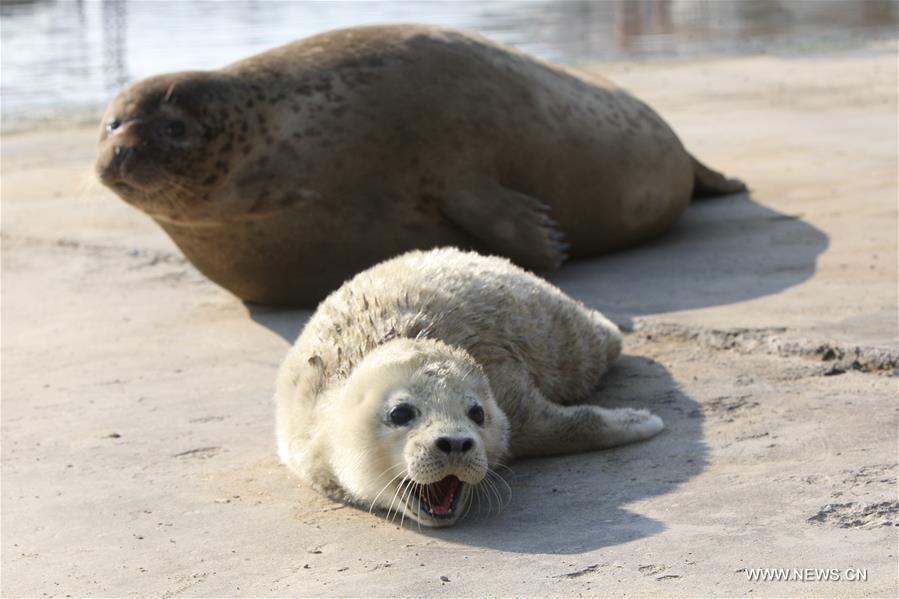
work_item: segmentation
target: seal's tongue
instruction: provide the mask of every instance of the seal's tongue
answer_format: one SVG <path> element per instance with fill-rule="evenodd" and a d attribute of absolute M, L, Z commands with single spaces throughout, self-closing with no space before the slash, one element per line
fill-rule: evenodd
<path fill-rule="evenodd" d="M 428 510 L 435 515 L 447 515 L 451 512 L 454 500 L 461 483 L 459 479 L 453 475 L 449 475 L 443 479 L 424 488 L 421 493 L 423 501 L 427 504 Z"/>

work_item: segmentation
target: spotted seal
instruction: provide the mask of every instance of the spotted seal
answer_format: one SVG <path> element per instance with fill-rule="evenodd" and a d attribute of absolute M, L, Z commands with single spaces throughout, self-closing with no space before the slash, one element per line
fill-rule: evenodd
<path fill-rule="evenodd" d="M 542 456 L 594 450 L 647 439 L 663 429 L 662 420 L 644 410 L 628 408 L 608 409 L 586 403 L 607 367 L 621 353 L 622 337 L 616 326 L 601 314 L 570 298 L 549 283 L 503 259 L 449 249 L 410 252 L 358 274 L 321 303 L 281 365 L 276 384 L 277 438 L 280 459 L 304 481 L 331 498 L 368 508 L 397 513 L 429 526 L 450 526 L 465 512 L 474 494 L 491 484 L 497 465 L 506 457 Z"/>
<path fill-rule="evenodd" d="M 201 272 L 242 299 L 261 303 L 312 306 L 354 273 L 403 251 L 450 245 L 506 256 L 535 271 L 556 268 L 568 257 L 589 256 L 641 243 L 669 229 L 693 197 L 742 191 L 744 186 L 703 166 L 686 151 L 670 127 L 647 105 L 603 78 L 546 63 L 473 34 L 429 26 L 393 25 L 343 29 L 304 39 L 215 70 L 159 75 L 130 84 L 111 102 L 103 118 L 96 167 L 100 179 L 126 201 L 152 216 Z"/>

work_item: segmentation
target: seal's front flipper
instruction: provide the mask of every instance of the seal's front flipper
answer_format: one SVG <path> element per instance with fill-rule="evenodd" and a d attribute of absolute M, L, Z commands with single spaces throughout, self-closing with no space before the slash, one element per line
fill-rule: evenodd
<path fill-rule="evenodd" d="M 563 233 L 558 229 L 558 223 L 549 216 L 550 207 L 530 196 L 509 189 L 491 181 L 475 187 L 471 190 L 457 189 L 440 200 L 440 209 L 447 218 L 465 230 L 485 245 L 488 250 L 508 257 L 522 266 L 536 270 L 555 270 L 565 261 L 569 245 L 565 242 Z"/>

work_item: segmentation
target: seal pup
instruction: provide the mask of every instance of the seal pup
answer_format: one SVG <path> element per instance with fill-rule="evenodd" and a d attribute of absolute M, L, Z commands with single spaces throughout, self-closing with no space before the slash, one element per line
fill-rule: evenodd
<path fill-rule="evenodd" d="M 693 197 L 743 191 L 744 186 L 703 166 L 686 151 L 670 127 L 647 105 L 603 78 L 544 62 L 474 34 L 429 26 L 393 25 L 343 29 L 307 38 L 214 70 L 164 74 L 132 83 L 112 100 L 103 117 L 96 166 L 101 181 L 126 201 L 152 216 L 201 272 L 242 299 L 256 303 L 313 306 L 354 273 L 405 251 L 451 245 L 509 257 L 531 270 L 555 269 L 567 258 L 594 255 L 642 243 L 669 229 Z"/>
<path fill-rule="evenodd" d="M 356 275 L 321 303 L 281 365 L 276 383 L 277 441 L 280 460 L 309 485 L 329 497 L 365 508 L 397 513 L 428 526 L 451 526 L 468 508 L 474 493 L 495 475 L 494 469 L 502 459 L 589 451 L 647 439 L 663 429 L 663 421 L 643 409 L 607 409 L 585 403 L 609 365 L 622 351 L 622 335 L 613 323 L 536 276 L 499 257 L 487 257 L 454 249 L 409 252 Z"/>

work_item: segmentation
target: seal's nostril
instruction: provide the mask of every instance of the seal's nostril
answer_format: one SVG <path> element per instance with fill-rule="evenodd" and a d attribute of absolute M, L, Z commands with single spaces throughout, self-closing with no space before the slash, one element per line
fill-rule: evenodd
<path fill-rule="evenodd" d="M 450 439 L 445 437 L 439 437 L 435 443 L 438 449 L 447 454 L 451 453 L 453 448 L 452 443 Z"/>
<path fill-rule="evenodd" d="M 133 148 L 122 146 L 115 146 L 113 150 L 113 161 L 118 164 L 121 164 L 129 156 L 133 153 Z"/>
<path fill-rule="evenodd" d="M 440 437 L 435 442 L 436 447 L 441 451 L 448 454 L 455 452 L 463 453 L 468 451 L 473 447 L 474 443 L 473 439 L 469 438 L 456 438 Z"/>

